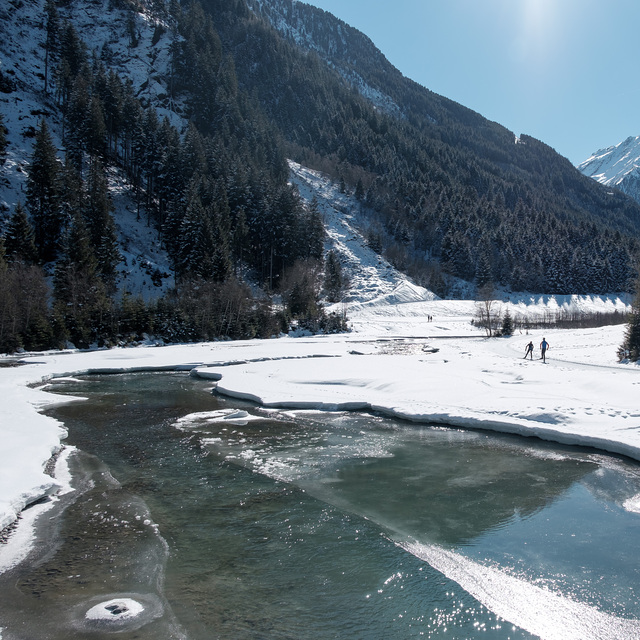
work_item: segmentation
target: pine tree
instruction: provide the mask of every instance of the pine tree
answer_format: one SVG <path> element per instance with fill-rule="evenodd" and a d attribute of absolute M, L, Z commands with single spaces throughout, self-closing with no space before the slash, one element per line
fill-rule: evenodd
<path fill-rule="evenodd" d="M 180 224 L 179 235 L 176 245 L 176 253 L 174 261 L 176 276 L 182 278 L 195 275 L 204 278 L 209 277 L 213 270 L 212 256 L 214 252 L 214 242 L 210 219 L 206 214 L 199 195 L 195 179 L 190 186 L 184 216 Z"/>
<path fill-rule="evenodd" d="M 56 305 L 55 309 L 69 333 L 69 338 L 78 348 L 87 348 L 94 338 L 100 335 L 100 330 L 102 311 L 106 305 L 103 285 L 98 275 L 98 264 L 91 246 L 89 234 L 82 213 L 77 211 L 63 241 L 62 251 L 54 273 L 54 297 Z"/>
<path fill-rule="evenodd" d="M 102 163 L 96 159 L 91 166 L 87 187 L 86 205 L 85 212 L 91 244 L 96 255 L 98 272 L 109 293 L 115 291 L 117 267 L 122 258 L 118 248 L 118 243 L 115 223 L 111 213 L 112 205 L 109 195 L 107 182 Z"/>
<path fill-rule="evenodd" d="M 60 31 L 58 44 L 59 48 L 59 61 L 56 71 L 56 87 L 57 97 L 62 106 L 66 109 L 76 78 L 87 61 L 86 52 L 86 46 L 79 36 L 75 28 L 71 22 L 65 22 L 62 29 Z"/>
<path fill-rule="evenodd" d="M 43 262 L 52 261 L 57 255 L 62 226 L 62 221 L 60 213 L 60 166 L 55 149 L 46 121 L 43 120 L 37 133 L 27 181 L 27 205 L 31 213 L 34 227 L 36 244 Z"/>
<path fill-rule="evenodd" d="M 5 249 L 7 259 L 11 262 L 21 262 L 32 265 L 38 263 L 38 254 L 35 242 L 35 234 L 32 226 L 28 219 L 25 209 L 20 202 L 16 206 L 14 213 L 8 224 L 7 230 L 5 236 Z"/>
<path fill-rule="evenodd" d="M 509 309 L 507 309 L 503 318 L 501 330 L 501 334 L 504 336 L 512 336 L 514 328 L 513 324 L 513 320 L 510 313 Z"/>
<path fill-rule="evenodd" d="M 6 153 L 8 144 L 7 137 L 7 131 L 4 122 L 3 116 L 4 115 L 0 114 L 0 166 L 4 165 L 6 158 Z"/>
<path fill-rule="evenodd" d="M 46 0 L 45 6 L 46 22 L 45 57 L 44 89 L 47 94 L 49 90 L 49 75 L 50 59 L 57 50 L 60 26 L 59 22 L 59 18 L 56 5 L 54 0 Z"/>
<path fill-rule="evenodd" d="M 476 287 L 481 288 L 494 281 L 493 269 L 491 264 L 489 242 L 485 237 L 482 242 L 482 248 L 476 264 L 475 275 Z"/>
<path fill-rule="evenodd" d="M 87 149 L 87 115 L 89 111 L 90 98 L 89 89 L 89 78 L 80 73 L 76 78 L 65 109 L 64 128 L 65 161 L 73 165 L 79 173 L 83 171 L 84 154 Z"/>
<path fill-rule="evenodd" d="M 104 110 L 104 114 L 106 129 L 108 137 L 108 150 L 116 155 L 118 151 L 118 142 L 120 137 L 123 124 L 124 94 L 122 82 L 117 74 L 112 70 L 110 70 L 102 99 Z"/>
<path fill-rule="evenodd" d="M 72 305 L 75 310 L 85 306 L 91 294 L 91 289 L 96 287 L 98 265 L 91 244 L 89 232 L 81 212 L 77 211 L 63 241 L 62 251 L 54 272 L 54 295 L 56 300 Z"/>
<path fill-rule="evenodd" d="M 240 207 L 236 210 L 235 221 L 232 227 L 231 234 L 231 241 L 232 253 L 236 266 L 242 265 L 244 251 L 248 248 L 248 242 L 249 230 L 247 225 L 245 211 L 244 207 Z"/>
<path fill-rule="evenodd" d="M 620 359 L 628 358 L 631 362 L 636 362 L 640 360 L 640 277 L 636 284 L 636 295 L 632 305 L 632 311 L 630 315 L 625 335 L 625 340 L 619 351 L 619 355 Z"/>
<path fill-rule="evenodd" d="M 303 223 L 303 232 L 306 240 L 307 250 L 307 254 L 300 256 L 304 258 L 309 257 L 319 260 L 322 258 L 325 236 L 326 234 L 321 213 L 320 213 L 317 200 L 314 196 L 309 206 L 309 210 Z"/>
<path fill-rule="evenodd" d="M 5 258 L 4 241 L 3 237 L 0 237 L 0 352 L 6 353 L 10 353 L 21 347 L 16 325 L 18 313 L 15 292 L 9 269 Z"/>
<path fill-rule="evenodd" d="M 105 157 L 107 148 L 107 130 L 104 118 L 104 111 L 102 103 L 99 97 L 94 95 L 90 98 L 89 106 L 84 129 L 87 152 L 93 157 Z"/>
<path fill-rule="evenodd" d="M 346 286 L 346 279 L 343 273 L 341 265 L 334 251 L 329 251 L 326 256 L 325 265 L 324 287 L 328 301 L 332 303 L 339 302 L 343 297 Z"/>

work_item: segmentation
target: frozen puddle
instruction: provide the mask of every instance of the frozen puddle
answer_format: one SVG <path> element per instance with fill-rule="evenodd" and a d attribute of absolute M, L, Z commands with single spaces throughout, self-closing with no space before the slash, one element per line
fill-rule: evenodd
<path fill-rule="evenodd" d="M 85 630 L 118 632 L 135 630 L 145 625 L 163 614 L 163 607 L 159 599 L 151 594 L 124 594 L 103 600 L 104 596 L 95 598 L 84 604 L 78 613 L 85 609 L 84 618 L 80 623 Z"/>
<path fill-rule="evenodd" d="M 138 616 L 144 611 L 144 607 L 137 601 L 130 599 L 114 599 L 99 604 L 92 607 L 86 614 L 86 618 L 90 620 L 105 620 L 110 621 L 119 620 L 127 620 Z"/>

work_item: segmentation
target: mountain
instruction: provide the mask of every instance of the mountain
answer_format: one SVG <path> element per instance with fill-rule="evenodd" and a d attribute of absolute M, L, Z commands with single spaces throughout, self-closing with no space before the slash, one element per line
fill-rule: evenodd
<path fill-rule="evenodd" d="M 481 284 L 491 281 L 517 289 L 561 293 L 628 289 L 633 278 L 640 230 L 640 210 L 633 200 L 593 184 L 551 148 L 530 136 L 519 135 L 446 98 L 436 94 L 406 78 L 390 64 L 367 37 L 326 12 L 300 2 L 285 0 L 256 0 L 248 3 L 260 20 L 251 19 L 221 34 L 235 58 L 239 82 L 260 100 L 261 106 L 289 142 L 288 155 L 298 162 L 322 170 L 360 192 L 363 204 L 370 209 L 369 226 L 372 234 L 380 239 L 385 254 L 422 284 L 431 288 L 434 263 L 448 274 Z"/>
<path fill-rule="evenodd" d="M 1 309 L 0 348 L 38 347 L 70 341 L 79 346 L 128 342 L 150 333 L 170 341 L 272 335 L 295 324 L 330 331 L 343 325 L 326 317 L 322 303 L 342 296 L 339 257 L 354 266 L 324 227 L 318 197 L 296 178 L 306 169 L 324 173 L 353 202 L 353 232 L 366 238 L 369 249 L 420 285 L 442 296 L 492 283 L 513 290 L 553 293 L 602 293 L 628 290 L 635 274 L 640 228 L 640 204 L 589 179 L 544 143 L 506 128 L 402 76 L 366 36 L 322 10 L 291 0 L 206 0 L 184 4 L 152 0 L 11 0 L 0 7 L 0 228 Z"/>
<path fill-rule="evenodd" d="M 589 158 L 576 167 L 584 174 L 609 187 L 615 187 L 640 203 L 640 136 L 638 137 L 630 137 L 618 144 L 596 152 Z"/>

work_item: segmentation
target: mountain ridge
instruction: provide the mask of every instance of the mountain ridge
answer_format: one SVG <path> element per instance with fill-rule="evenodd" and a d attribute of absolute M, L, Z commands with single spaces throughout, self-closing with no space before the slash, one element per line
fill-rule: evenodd
<path fill-rule="evenodd" d="M 576 166 L 581 172 L 606 186 L 616 187 L 640 203 L 640 136 L 630 136 L 618 144 L 598 150 L 587 159 Z"/>

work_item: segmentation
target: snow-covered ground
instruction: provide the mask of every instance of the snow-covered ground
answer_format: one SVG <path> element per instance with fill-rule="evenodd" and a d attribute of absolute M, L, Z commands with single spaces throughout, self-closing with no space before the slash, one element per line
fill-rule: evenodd
<path fill-rule="evenodd" d="M 273 407 L 304 407 L 370 409 L 414 420 L 517 433 L 560 442 L 591 446 L 640 459 L 640 410 L 637 401 L 640 384 L 639 367 L 617 363 L 616 350 L 623 338 L 624 325 L 596 329 L 548 331 L 544 334 L 550 344 L 548 362 L 523 360 L 525 345 L 532 339 L 537 359 L 542 331 L 489 340 L 470 323 L 475 304 L 471 301 L 447 301 L 399 302 L 391 304 L 383 297 L 375 303 L 352 308 L 353 331 L 349 334 L 158 347 L 144 347 L 86 352 L 50 353 L 23 357 L 24 366 L 0 368 L 1 447 L 0 452 L 0 529 L 10 524 L 27 504 L 46 494 L 53 494 L 66 483 L 64 474 L 56 478 L 45 473 L 45 465 L 64 442 L 65 427 L 39 411 L 62 399 L 32 385 L 52 378 L 90 372 L 184 369 L 217 381 L 219 391 L 237 397 L 249 398 Z M 409 285 L 399 284 L 400 298 Z"/>

